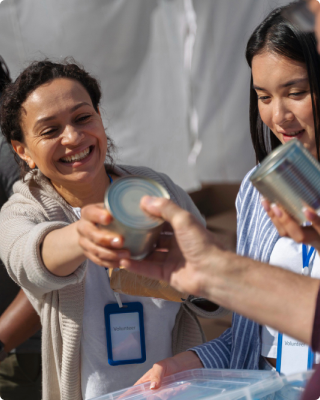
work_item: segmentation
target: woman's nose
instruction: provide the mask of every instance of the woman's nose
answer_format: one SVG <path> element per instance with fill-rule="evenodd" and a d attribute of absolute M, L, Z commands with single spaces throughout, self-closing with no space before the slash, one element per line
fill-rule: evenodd
<path fill-rule="evenodd" d="M 276 100 L 274 101 L 273 110 L 273 116 L 272 114 L 273 123 L 277 125 L 281 125 L 285 123 L 286 122 L 291 121 L 294 119 L 294 115 L 292 111 L 288 108 L 285 102 L 280 100 Z"/>
<path fill-rule="evenodd" d="M 69 126 L 66 126 L 64 131 L 62 135 L 62 138 L 61 143 L 65 145 L 75 145 L 79 143 L 80 142 L 83 135 L 80 129 L 77 128 L 71 125 L 67 125 Z"/>

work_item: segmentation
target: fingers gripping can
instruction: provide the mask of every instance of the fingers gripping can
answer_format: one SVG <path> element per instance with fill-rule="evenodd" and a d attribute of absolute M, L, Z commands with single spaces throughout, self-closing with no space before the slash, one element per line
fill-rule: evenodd
<path fill-rule="evenodd" d="M 121 235 L 124 239 L 124 247 L 130 251 L 132 259 L 142 259 L 148 255 L 154 247 L 162 228 L 164 221 L 160 218 L 153 217 L 144 212 L 140 207 L 140 201 L 142 197 L 146 195 L 170 199 L 170 195 L 164 187 L 154 180 L 137 176 L 122 177 L 116 180 L 110 185 L 105 194 L 104 204 L 113 217 L 113 220 L 106 228 Z"/>
<path fill-rule="evenodd" d="M 251 182 L 259 191 L 262 195 L 272 202 L 281 204 L 296 220 L 302 224 L 306 223 L 306 219 L 303 212 L 303 207 L 310 206 L 319 214 L 320 208 L 320 164 L 304 147 L 297 139 L 293 139 L 285 144 L 280 146 L 267 156 L 256 170 L 250 177 Z"/>

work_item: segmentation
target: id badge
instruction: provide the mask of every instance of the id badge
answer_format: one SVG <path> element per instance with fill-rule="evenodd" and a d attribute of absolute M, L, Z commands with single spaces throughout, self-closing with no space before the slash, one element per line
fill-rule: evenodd
<path fill-rule="evenodd" d="M 279 333 L 278 336 L 277 359 L 276 370 L 280 373 L 287 375 L 296 373 L 301 372 L 312 369 L 313 364 L 314 360 L 314 354 L 309 346 L 290 337 L 284 334 Z"/>
<path fill-rule="evenodd" d="M 113 366 L 128 364 L 133 364 L 144 363 L 146 359 L 145 336 L 144 331 L 143 308 L 142 304 L 138 302 L 131 303 L 123 303 L 123 307 L 120 308 L 118 304 L 109 304 L 104 307 L 107 343 L 108 363 Z"/>

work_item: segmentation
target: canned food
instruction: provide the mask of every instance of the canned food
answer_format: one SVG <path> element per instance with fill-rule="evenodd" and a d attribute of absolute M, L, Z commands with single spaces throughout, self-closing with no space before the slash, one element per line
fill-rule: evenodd
<path fill-rule="evenodd" d="M 106 228 L 121 235 L 124 239 L 124 247 L 130 251 L 132 259 L 140 260 L 144 258 L 152 251 L 160 233 L 164 222 L 161 218 L 156 218 L 146 214 L 140 207 L 140 201 L 142 197 L 146 195 L 170 199 L 168 192 L 162 185 L 151 179 L 130 175 L 132 176 L 122 177 L 116 180 L 110 185 L 105 194 L 104 204 L 113 217 L 113 220 Z"/>
<path fill-rule="evenodd" d="M 296 138 L 277 148 L 264 159 L 261 164 L 251 176 L 250 179 L 253 185 L 258 189 L 261 194 L 272 202 L 281 204 L 299 223 L 303 224 L 307 221 L 302 210 L 305 206 L 311 206 L 318 214 L 320 210 L 320 164 L 304 147 Z"/>

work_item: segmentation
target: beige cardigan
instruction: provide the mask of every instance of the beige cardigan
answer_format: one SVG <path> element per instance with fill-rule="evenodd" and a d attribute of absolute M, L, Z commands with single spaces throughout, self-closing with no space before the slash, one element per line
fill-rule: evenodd
<path fill-rule="evenodd" d="M 25 182 L 19 181 L 14 186 L 14 194 L 3 207 L 0 213 L 0 255 L 12 279 L 23 288 L 30 300 L 41 317 L 42 326 L 43 400 L 81 400 L 80 363 L 80 345 L 84 304 L 84 279 L 87 262 L 82 263 L 74 273 L 66 277 L 59 277 L 50 273 L 43 264 L 40 253 L 40 247 L 44 238 L 50 231 L 61 228 L 77 220 L 72 208 L 54 189 L 49 180 L 38 170 L 36 175 Z M 213 312 L 203 311 L 190 301 L 186 301 L 182 305 L 178 313 L 173 331 L 173 355 L 204 342 L 205 338 L 195 314 L 207 317 L 219 316 L 223 313 L 223 308 Z M 192 213 L 203 223 L 203 219 L 188 195 L 165 175 L 144 167 L 118 166 L 113 168 L 113 172 L 120 176 L 133 174 L 152 178 L 166 187 L 173 201 Z"/>

